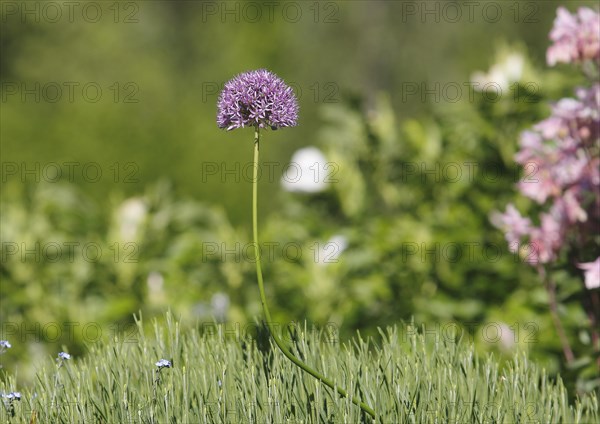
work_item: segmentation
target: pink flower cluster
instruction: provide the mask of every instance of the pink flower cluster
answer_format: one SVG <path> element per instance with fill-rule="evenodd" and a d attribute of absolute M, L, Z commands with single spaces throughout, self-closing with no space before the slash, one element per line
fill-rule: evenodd
<path fill-rule="evenodd" d="M 559 62 L 570 63 L 581 63 L 588 60 L 595 61 L 600 60 L 600 15 L 592 9 L 583 7 L 578 10 L 577 14 L 570 14 L 564 7 L 560 7 L 557 12 L 557 16 L 554 22 L 553 30 L 550 33 L 550 38 L 554 43 L 547 51 L 547 63 L 552 66 Z"/>
<path fill-rule="evenodd" d="M 530 263 L 547 263 L 555 260 L 568 235 L 573 232 L 591 230 L 600 217 L 600 159 L 598 153 L 600 114 L 598 105 L 600 104 L 600 84 L 596 84 L 588 90 L 578 89 L 578 99 L 563 99 L 554 105 L 550 117 L 534 126 L 534 130 L 522 132 L 520 143 L 520 150 L 515 157 L 516 162 L 524 166 L 524 177 L 518 184 L 519 192 L 540 204 L 550 203 L 549 211 L 540 215 L 540 227 L 533 226 L 530 219 L 522 217 L 511 203 L 504 214 L 492 216 L 494 224 L 505 230 L 510 249 L 514 252 L 519 251 L 523 238 L 528 238 L 527 250 L 522 252 Z"/>
<path fill-rule="evenodd" d="M 589 88 L 576 89 L 576 98 L 564 98 L 553 105 L 551 116 L 520 135 L 520 151 L 515 155 L 515 161 L 523 166 L 524 176 L 517 186 L 521 193 L 541 205 L 549 205 L 547 212 L 540 213 L 539 226 L 533 225 L 531 219 L 522 216 L 513 204 L 509 204 L 504 214 L 496 213 L 492 215 L 492 223 L 503 230 L 511 252 L 521 254 L 527 262 L 533 265 L 548 263 L 556 260 L 563 247 L 576 244 L 580 251 L 585 245 L 589 247 L 590 235 L 597 233 L 600 219 L 600 85 L 596 83 Z M 588 9 L 580 9 L 578 14 L 580 22 L 561 7 L 550 36 L 556 43 L 548 49 L 549 64 L 568 57 L 568 62 L 598 57 L 600 26 L 599 14 Z M 599 258 L 594 262 L 577 264 L 586 274 L 586 286 L 590 288 L 591 281 L 598 274 Z M 590 35 L 590 26 L 595 21 L 595 36 Z M 588 43 L 595 47 L 592 52 Z"/>

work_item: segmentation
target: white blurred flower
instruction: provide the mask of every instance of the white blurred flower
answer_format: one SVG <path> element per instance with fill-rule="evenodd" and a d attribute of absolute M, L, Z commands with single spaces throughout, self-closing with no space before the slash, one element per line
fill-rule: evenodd
<path fill-rule="evenodd" d="M 587 289 L 590 290 L 600 288 L 600 256 L 595 261 L 586 263 L 581 263 L 577 266 L 584 271 L 584 282 Z"/>
<path fill-rule="evenodd" d="M 322 246 L 318 253 L 317 262 L 321 264 L 333 263 L 337 262 L 342 252 L 347 249 L 348 245 L 348 241 L 346 237 L 342 235 L 334 235 Z"/>
<path fill-rule="evenodd" d="M 329 171 L 326 158 L 318 148 L 312 146 L 297 150 L 292 157 L 291 162 L 281 178 L 281 184 L 284 189 L 289 192 L 312 193 L 317 193 L 327 189 L 328 183 Z"/>
<path fill-rule="evenodd" d="M 524 57 L 519 53 L 514 52 L 508 55 L 500 62 L 493 65 L 487 73 L 479 71 L 474 73 L 471 78 L 471 82 L 474 84 L 474 88 L 479 91 L 498 91 L 498 89 L 504 92 L 509 89 L 511 83 L 518 82 L 522 77 L 524 65 Z"/>
<path fill-rule="evenodd" d="M 509 81 L 514 82 L 518 81 L 522 78 L 524 66 L 524 57 L 519 53 L 513 53 L 508 55 L 504 62 L 502 66 L 506 76 Z"/>
<path fill-rule="evenodd" d="M 163 289 L 164 283 L 164 278 L 160 272 L 153 271 L 148 274 L 147 281 L 148 288 L 151 293 L 161 293 Z"/>
<path fill-rule="evenodd" d="M 121 238 L 126 241 L 134 241 L 136 240 L 142 223 L 147 213 L 147 207 L 141 198 L 131 198 L 122 203 L 118 211 L 117 216 Z"/>
<path fill-rule="evenodd" d="M 500 330 L 500 344 L 504 350 L 511 350 L 515 345 L 515 334 L 511 328 L 507 324 L 503 322 L 499 324 Z"/>
<path fill-rule="evenodd" d="M 227 294 L 221 293 L 215 293 L 211 299 L 211 306 L 213 314 L 215 318 L 219 322 L 223 322 L 226 318 L 229 305 L 230 302 Z"/>

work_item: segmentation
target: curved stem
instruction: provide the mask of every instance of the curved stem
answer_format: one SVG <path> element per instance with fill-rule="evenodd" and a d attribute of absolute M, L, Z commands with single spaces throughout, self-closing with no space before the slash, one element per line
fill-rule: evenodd
<path fill-rule="evenodd" d="M 556 286 L 552 279 L 548 274 L 544 267 L 538 266 L 537 268 L 538 272 L 541 277 L 547 291 L 549 298 L 549 306 L 552 319 L 559 337 L 567 364 L 570 364 L 574 361 L 575 357 L 561 322 L 560 317 L 558 313 L 558 309 L 556 297 Z"/>
<path fill-rule="evenodd" d="M 324 376 L 301 361 L 293 355 L 281 340 L 273 328 L 273 324 L 266 300 L 261 264 L 260 251 L 258 241 L 257 204 L 259 152 L 260 135 L 259 128 L 255 128 L 254 151 L 253 186 L 252 207 L 253 223 L 253 234 L 256 262 L 256 270 L 261 300 L 262 305 L 268 328 L 276 344 L 283 354 L 291 361 L 300 368 L 331 388 L 336 391 L 343 397 L 349 396 L 346 390 L 336 385 L 329 379 Z M 375 411 L 368 405 L 355 396 L 351 397 L 352 402 L 372 417 L 375 418 Z"/>

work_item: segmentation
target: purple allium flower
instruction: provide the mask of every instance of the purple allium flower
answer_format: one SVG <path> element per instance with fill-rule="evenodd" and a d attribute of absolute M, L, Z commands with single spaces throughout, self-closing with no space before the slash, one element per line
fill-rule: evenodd
<path fill-rule="evenodd" d="M 157 369 L 167 368 L 171 368 L 172 366 L 172 365 L 171 361 L 164 359 L 162 359 L 158 361 L 154 364 L 159 368 Z"/>
<path fill-rule="evenodd" d="M 293 90 L 274 74 L 263 69 L 243 73 L 227 82 L 219 97 L 218 104 L 217 124 L 219 128 L 230 130 L 249 126 L 253 127 L 277 129 L 281 127 L 287 127 L 296 126 L 298 114 L 298 104 Z"/>

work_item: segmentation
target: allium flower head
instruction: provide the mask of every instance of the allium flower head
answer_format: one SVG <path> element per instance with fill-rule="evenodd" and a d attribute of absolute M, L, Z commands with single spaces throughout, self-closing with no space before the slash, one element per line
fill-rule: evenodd
<path fill-rule="evenodd" d="M 218 104 L 217 124 L 219 128 L 230 130 L 249 126 L 253 127 L 277 129 L 281 127 L 287 127 L 296 126 L 298 114 L 298 104 L 293 90 L 274 74 L 264 69 L 242 73 L 227 82 L 219 97 Z"/>

